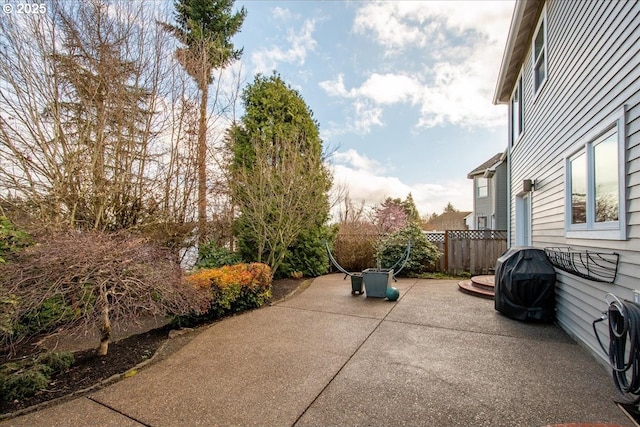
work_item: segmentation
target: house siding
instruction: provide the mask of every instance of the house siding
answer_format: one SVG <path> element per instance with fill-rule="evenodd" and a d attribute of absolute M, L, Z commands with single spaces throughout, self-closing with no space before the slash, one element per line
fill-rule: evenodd
<path fill-rule="evenodd" d="M 497 230 L 507 230 L 507 225 L 508 219 L 507 215 L 508 195 L 508 179 L 507 166 L 506 162 L 502 162 L 496 169 L 496 172 L 493 179 L 495 182 L 495 198 L 494 196 L 495 206 L 493 211 L 495 214 L 496 219 L 495 228 Z"/>
<path fill-rule="evenodd" d="M 523 81 L 524 133 L 516 144 L 509 148 L 508 158 L 511 176 L 510 219 L 510 242 L 515 242 L 515 201 L 524 179 L 536 179 L 536 188 L 531 195 L 532 245 L 537 247 L 563 246 L 620 253 L 620 261 L 615 284 L 607 284 L 586 280 L 561 272 L 557 274 L 557 321 L 567 331 L 601 358 L 606 358 L 594 336 L 591 323 L 606 308 L 605 295 L 610 292 L 621 298 L 632 299 L 632 290 L 640 287 L 640 65 L 640 2 L 579 2 L 567 0 L 546 1 L 547 48 L 547 80 L 534 97 L 531 52 L 525 57 L 522 71 Z M 627 241 L 571 239 L 565 237 L 565 204 L 564 159 L 588 133 L 602 126 L 605 120 L 626 105 L 626 199 Z"/>
<path fill-rule="evenodd" d="M 490 229 L 491 224 L 492 206 L 492 195 L 494 190 L 492 184 L 491 179 L 487 182 L 488 190 L 486 197 L 478 197 L 478 179 L 483 177 L 479 176 L 474 178 L 474 229 L 478 229 L 478 218 L 483 216 L 487 217 L 487 225 Z"/>

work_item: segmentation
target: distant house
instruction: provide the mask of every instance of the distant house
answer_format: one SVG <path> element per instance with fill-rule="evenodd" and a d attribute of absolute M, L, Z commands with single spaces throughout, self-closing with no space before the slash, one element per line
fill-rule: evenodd
<path fill-rule="evenodd" d="M 437 231 L 439 232 L 451 230 L 464 230 L 468 229 L 465 220 L 465 218 L 472 213 L 467 211 L 468 212 L 446 212 L 437 216 L 426 223 L 422 227 L 424 231 Z"/>
<path fill-rule="evenodd" d="M 609 292 L 621 299 L 633 300 L 633 289 L 640 289 L 640 1 L 591 2 L 547 0 L 543 1 L 517 1 L 514 11 L 494 97 L 494 103 L 509 105 L 509 141 L 507 155 L 509 174 L 509 246 L 528 245 L 547 249 L 552 256 L 562 249 L 565 263 L 557 263 L 556 318 L 561 327 L 603 360 L 607 358 L 597 343 L 591 324 L 607 306 L 604 298 Z M 570 261 L 597 261 L 597 257 L 607 258 L 601 269 L 581 270 L 579 263 L 572 265 Z M 608 332 L 603 326 L 601 330 L 605 340 Z"/>
<path fill-rule="evenodd" d="M 493 230 L 507 230 L 508 213 L 507 206 L 508 201 L 507 186 L 507 171 L 506 152 L 504 153 L 498 153 L 477 167 L 466 176 L 473 181 L 474 196 L 473 199 L 473 229 L 480 230 L 492 229 Z"/>

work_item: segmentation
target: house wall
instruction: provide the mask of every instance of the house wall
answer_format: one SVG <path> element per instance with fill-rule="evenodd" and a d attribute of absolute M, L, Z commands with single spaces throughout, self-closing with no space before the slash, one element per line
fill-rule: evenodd
<path fill-rule="evenodd" d="M 557 276 L 557 321 L 567 331 L 604 360 L 605 356 L 597 343 L 590 323 L 606 308 L 605 295 L 611 292 L 621 298 L 632 299 L 632 290 L 640 287 L 640 2 L 589 2 L 548 0 L 546 4 L 547 30 L 547 79 L 534 100 L 531 47 L 523 65 L 524 131 L 517 143 L 509 149 L 509 162 L 511 170 L 510 242 L 515 242 L 515 201 L 524 179 L 536 179 L 536 190 L 531 194 L 532 242 L 534 247 L 569 246 L 574 248 L 619 253 L 620 258 L 617 277 L 614 284 L 599 283 L 561 272 Z M 565 237 L 565 210 L 564 159 L 584 136 L 603 125 L 604 119 L 626 106 L 626 197 L 627 241 L 571 239 Z M 607 338 L 604 327 L 602 333 Z"/>
<path fill-rule="evenodd" d="M 478 217 L 484 216 L 487 217 L 487 228 L 491 228 L 492 200 L 493 188 L 491 180 L 492 179 L 488 180 L 488 192 L 486 197 L 478 197 L 478 180 L 483 177 L 481 175 L 474 177 L 474 229 L 478 229 Z"/>
<path fill-rule="evenodd" d="M 508 212 L 507 207 L 509 198 L 508 195 L 508 175 L 507 171 L 508 167 L 506 162 L 502 162 L 497 168 L 494 176 L 495 188 L 494 198 L 493 196 L 494 203 L 494 207 L 493 211 L 495 215 L 496 220 L 494 229 L 499 230 L 507 230 L 508 216 Z"/>

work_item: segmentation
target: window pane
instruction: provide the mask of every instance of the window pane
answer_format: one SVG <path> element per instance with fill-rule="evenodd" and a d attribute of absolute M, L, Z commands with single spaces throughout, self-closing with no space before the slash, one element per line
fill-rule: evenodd
<path fill-rule="evenodd" d="M 544 52 L 540 57 L 538 61 L 536 61 L 535 70 L 535 84 L 536 90 L 541 85 L 544 80 L 546 76 L 545 59 L 544 60 L 545 57 Z"/>
<path fill-rule="evenodd" d="M 480 197 L 484 197 L 488 196 L 488 182 L 486 178 L 477 178 L 477 186 L 478 184 L 477 191 L 477 196 Z"/>
<path fill-rule="evenodd" d="M 606 139 L 594 145 L 594 166 L 595 200 L 595 221 L 599 222 L 618 221 L 618 208 L 619 204 L 618 195 L 618 165 L 617 132 L 609 135 Z"/>
<path fill-rule="evenodd" d="M 521 120 L 520 105 L 519 86 L 514 93 L 512 100 L 511 106 L 512 118 L 511 116 L 512 126 L 512 142 L 515 142 L 521 132 Z"/>
<path fill-rule="evenodd" d="M 586 223 L 586 200 L 587 192 L 586 179 L 587 181 L 586 156 L 584 152 L 570 161 L 571 183 L 571 220 L 572 224 L 579 224 Z"/>
<path fill-rule="evenodd" d="M 538 58 L 544 47 L 545 42 L 544 41 L 544 21 L 540 26 L 536 35 L 535 42 L 535 57 L 537 63 Z"/>

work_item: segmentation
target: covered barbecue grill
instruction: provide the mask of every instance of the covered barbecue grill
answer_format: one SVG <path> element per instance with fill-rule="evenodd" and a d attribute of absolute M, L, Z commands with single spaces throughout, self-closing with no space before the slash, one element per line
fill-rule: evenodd
<path fill-rule="evenodd" d="M 555 315 L 555 294 L 556 272 L 543 250 L 530 247 L 510 248 L 497 260 L 495 276 L 495 309 L 507 316 L 514 319 L 524 321 L 553 322 Z"/>

